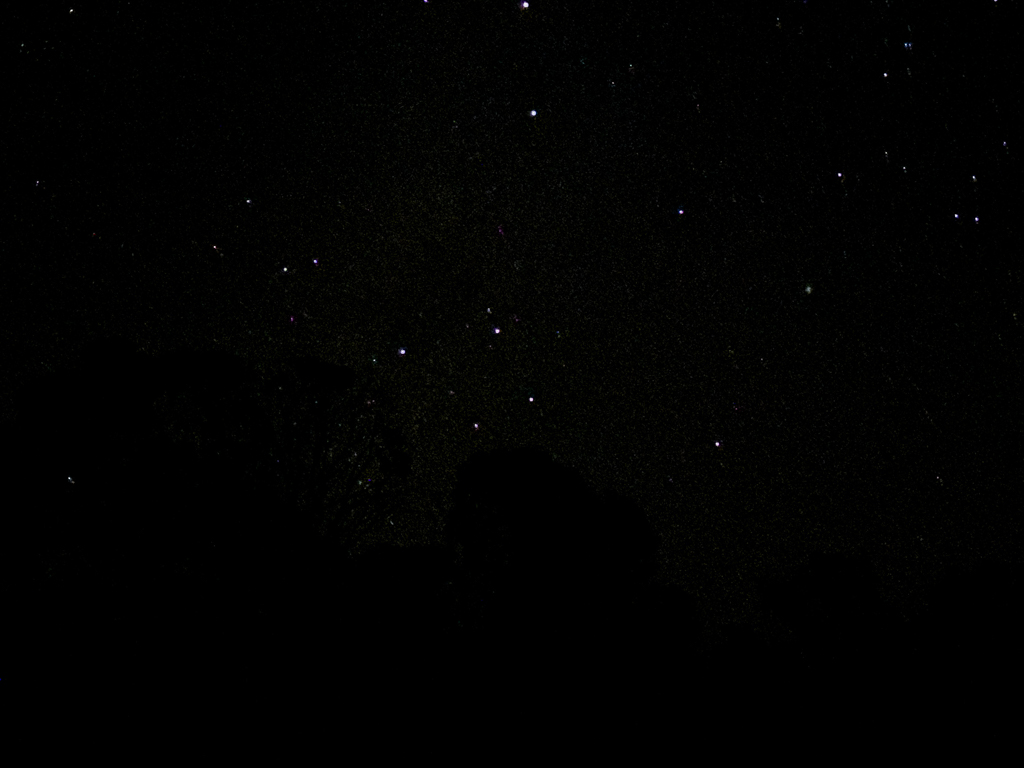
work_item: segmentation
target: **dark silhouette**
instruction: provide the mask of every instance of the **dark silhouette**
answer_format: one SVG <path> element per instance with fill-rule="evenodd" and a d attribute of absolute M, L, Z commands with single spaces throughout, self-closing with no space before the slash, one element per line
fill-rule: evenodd
<path fill-rule="evenodd" d="M 1014 658 L 1022 583 L 1020 565 L 988 560 L 946 568 L 910 615 L 903 615 L 883 598 L 873 571 L 865 557 L 815 554 L 787 577 L 760 586 L 766 609 L 788 629 L 790 641 L 771 645 L 760 643 L 761 651 L 742 651 L 737 643 L 719 649 L 722 658 L 751 660 L 758 652 L 764 658 L 752 666 L 744 664 L 748 679 L 771 679 L 778 688 L 791 685 L 853 697 L 867 692 L 888 691 L 888 697 L 877 704 L 879 712 L 894 713 L 917 707 L 931 708 L 952 690 L 985 692 L 1020 679 L 1021 666 Z"/>
<path fill-rule="evenodd" d="M 35 676 L 56 680 L 89 673 L 140 682 L 150 674 L 176 674 L 190 680 L 245 682 L 289 668 L 289 649 L 299 649 L 336 609 L 346 576 L 342 555 L 374 521 L 376 505 L 356 479 L 371 474 L 379 489 L 408 468 L 395 431 L 380 430 L 357 405 L 368 399 L 354 374 L 301 360 L 273 378 L 263 377 L 239 359 L 219 353 L 180 352 L 154 359 L 117 340 L 100 342 L 83 353 L 77 366 L 36 380 L 19 395 L 19 419 L 7 428 L 6 501 L 3 517 L 3 590 L 17 622 L 21 661 Z"/>
<path fill-rule="evenodd" d="M 771 665 L 779 676 L 808 684 L 838 686 L 859 685 L 870 679 L 878 679 L 883 669 L 889 669 L 897 649 L 894 640 L 897 623 L 893 610 L 884 603 L 870 564 L 864 557 L 812 553 L 801 567 L 781 578 L 760 585 L 763 602 L 769 614 L 788 630 L 788 639 L 771 650 Z"/>
<path fill-rule="evenodd" d="M 387 489 L 410 468 L 399 434 L 386 426 L 387 402 L 358 374 L 314 360 L 287 361 L 277 371 L 259 372 L 227 354 L 180 352 L 153 359 L 116 340 L 94 345 L 73 368 L 35 380 L 20 395 L 18 420 L 5 431 L 7 500 L 2 517 L 2 589 L 11 627 L 4 651 L 35 679 L 63 683 L 86 675 L 143 687 L 160 675 L 182 684 L 272 690 L 274 683 L 341 688 L 363 698 L 408 696 L 425 703 L 441 689 L 465 704 L 465 713 L 536 697 L 535 706 L 600 706 L 617 697 L 654 707 L 666 691 L 771 691 L 803 686 L 825 690 L 898 683 L 905 698 L 920 699 L 949 677 L 979 687 L 1020 673 L 1012 658 L 1021 582 L 1019 566 L 983 561 L 944 573 L 914 615 L 902 617 L 883 601 L 867 559 L 814 554 L 799 568 L 759 585 L 764 611 L 782 630 L 782 639 L 765 637 L 744 626 L 708 633 L 695 598 L 656 579 L 657 535 L 636 503 L 590 486 L 581 475 L 537 448 L 502 449 L 474 455 L 461 468 L 442 546 L 356 545 L 388 515 L 404 513 L 402 498 Z"/>
<path fill-rule="evenodd" d="M 1024 668 L 1019 658 L 1020 610 L 1024 580 L 1020 562 L 1013 563 L 985 560 L 961 563 L 945 570 L 927 592 L 920 611 L 905 623 L 902 653 L 907 683 L 923 697 L 942 697 L 951 688 L 997 697 L 1000 691 L 1012 690 L 1019 686 Z"/>
<path fill-rule="evenodd" d="M 456 505 L 445 533 L 460 553 L 458 614 L 478 685 L 549 683 L 578 691 L 590 685 L 612 686 L 636 660 L 636 654 L 646 638 L 640 623 L 641 596 L 653 579 L 658 538 L 640 508 L 617 496 L 600 494 L 588 486 L 579 474 L 535 449 L 514 449 L 475 456 L 460 469 Z"/>

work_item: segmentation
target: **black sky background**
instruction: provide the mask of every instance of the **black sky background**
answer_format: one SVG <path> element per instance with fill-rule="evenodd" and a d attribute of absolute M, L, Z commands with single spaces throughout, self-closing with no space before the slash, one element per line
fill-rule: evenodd
<path fill-rule="evenodd" d="M 356 478 L 317 474 L 326 446 L 364 439 L 382 453 L 366 474 L 387 481 L 365 508 L 369 522 L 336 551 L 448 551 L 461 466 L 486 451 L 538 447 L 598 493 L 636 509 L 656 534 L 655 582 L 692 613 L 692 631 L 726 647 L 732 628 L 783 644 L 814 610 L 786 613 L 767 584 L 834 585 L 813 600 L 843 612 L 842 589 L 860 590 L 895 623 L 926 620 L 930 604 L 971 584 L 966 602 L 992 600 L 991 622 L 1006 600 L 1018 601 L 1021 323 L 1018 222 L 1011 199 L 1017 183 L 1019 16 L 1015 3 L 972 3 L 949 15 L 925 3 L 768 3 L 751 12 L 723 3 L 657 7 L 623 4 L 410 2 L 337 6 L 293 2 L 207 5 L 47 4 L 13 22 L 4 36 L 10 107 L 5 113 L 6 210 L 0 418 L 35 449 L 12 448 L 9 516 L 35 520 L 80 491 L 97 447 L 116 444 L 109 427 L 147 413 L 196 451 L 195 470 L 217 486 L 217 460 L 202 454 L 213 414 L 235 406 L 268 422 L 265 438 L 236 436 L 235 470 L 251 480 L 238 499 L 260 498 L 263 480 L 287 501 L 352 493 Z M 175 374 L 209 394 L 192 421 L 154 395 Z M 41 552 L 56 534 L 42 524 L 18 522 Z M 183 481 L 174 473 L 158 481 L 135 480 L 143 497 Z M 197 522 L 206 506 L 177 490 Z"/>

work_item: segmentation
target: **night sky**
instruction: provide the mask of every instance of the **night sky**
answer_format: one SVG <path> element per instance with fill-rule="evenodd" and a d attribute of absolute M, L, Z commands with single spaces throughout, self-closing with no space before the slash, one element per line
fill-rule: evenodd
<path fill-rule="evenodd" d="M 938 588 L 984 571 L 1019 600 L 1019 534 L 1021 351 L 1018 186 L 1020 18 L 1015 2 L 965 2 L 954 15 L 913 2 L 768 2 L 751 12 L 723 2 L 664 4 L 407 0 L 317 5 L 303 2 L 194 4 L 53 3 L 4 25 L 6 80 L 0 415 L 17 462 L 7 462 L 8 516 L 27 539 L 17 591 L 46 590 L 46 573 L 79 573 L 70 556 L 83 523 L 37 522 L 103 506 L 125 475 L 95 458 L 118 444 L 113 428 L 147 412 L 209 471 L 202 426 L 239 401 L 225 371 L 245 368 L 253 406 L 271 424 L 265 444 L 242 435 L 253 465 L 235 467 L 252 485 L 216 503 L 237 506 L 274 472 L 278 497 L 357 495 L 371 521 L 336 548 L 347 557 L 374 549 L 443 552 L 467 460 L 533 448 L 644 518 L 658 539 L 654 582 L 692 607 L 694 631 L 723 644 L 732 628 L 775 641 L 793 636 L 796 620 L 769 602 L 767 584 L 837 582 L 866 592 L 896 625 L 924 615 Z M 373 433 L 391 447 L 343 480 L 323 480 L 324 453 Z M 155 497 L 189 478 L 135 458 L 133 493 Z M 198 417 L 174 409 L 169 370 L 217 395 Z M 332 375 L 356 393 L 322 408 Z M 79 508 L 74 498 L 102 479 L 107 489 Z M 331 438 L 339 408 L 356 431 Z M 512 471 L 509 487 L 533 481 Z M 832 592 L 810 602 L 841 604 Z"/>

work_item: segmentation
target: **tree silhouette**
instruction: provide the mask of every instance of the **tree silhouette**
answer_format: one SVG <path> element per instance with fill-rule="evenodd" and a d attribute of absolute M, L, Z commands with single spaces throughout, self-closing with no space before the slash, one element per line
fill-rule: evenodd
<path fill-rule="evenodd" d="M 1024 573 L 1020 562 L 981 560 L 948 566 L 928 589 L 920 611 L 906 622 L 903 633 L 904 649 L 900 659 L 909 683 L 923 695 L 939 697 L 949 690 L 980 693 L 992 702 L 1002 699 L 1000 691 L 1016 689 L 1024 675 L 1024 668 L 1019 659 L 1019 619 Z M 1007 717 L 1012 708 L 1000 709 L 1000 717 Z"/>
<path fill-rule="evenodd" d="M 651 582 L 658 540 L 640 508 L 615 495 L 603 495 L 588 486 L 579 474 L 536 449 L 496 450 L 472 457 L 459 471 L 456 500 L 446 532 L 451 544 L 461 553 L 457 613 L 464 628 L 463 641 L 477 675 L 483 670 L 507 682 L 524 679 L 573 680 L 572 686 L 609 682 L 622 668 L 633 662 L 642 637 L 637 598 Z"/>
<path fill-rule="evenodd" d="M 24 620 L 26 654 L 35 658 L 35 671 L 65 669 L 98 657 L 121 672 L 163 664 L 191 672 L 217 667 L 239 679 L 252 674 L 268 648 L 296 647 L 314 612 L 331 615 L 344 584 L 337 557 L 372 523 L 379 493 L 358 484 L 363 475 L 380 485 L 409 468 L 397 436 L 356 403 L 381 400 L 358 389 L 357 378 L 329 366 L 303 360 L 270 378 L 230 355 L 184 351 L 153 358 L 116 339 L 93 344 L 74 367 L 35 380 L 19 394 L 19 418 L 8 430 L 7 445 L 17 447 L 5 465 L 11 502 L 3 516 L 4 590 Z"/>
<path fill-rule="evenodd" d="M 815 679 L 855 679 L 876 670 L 884 653 L 883 646 L 890 638 L 886 628 L 891 621 L 890 613 L 883 602 L 870 565 L 864 557 L 812 553 L 802 566 L 781 580 L 763 586 L 766 604 L 792 632 L 803 672 Z"/>
<path fill-rule="evenodd" d="M 1016 617 L 1022 583 L 1020 564 L 991 561 L 948 565 L 936 581 L 926 588 L 916 611 L 906 616 L 884 601 L 872 569 L 865 557 L 815 553 L 801 566 L 780 579 L 760 585 L 766 607 L 790 630 L 792 641 L 768 654 L 771 665 L 784 666 L 790 682 L 800 681 L 819 690 L 894 690 L 903 706 L 917 705 L 932 706 L 947 690 L 984 690 L 990 685 L 1020 677 L 1021 665 L 1013 660 Z"/>

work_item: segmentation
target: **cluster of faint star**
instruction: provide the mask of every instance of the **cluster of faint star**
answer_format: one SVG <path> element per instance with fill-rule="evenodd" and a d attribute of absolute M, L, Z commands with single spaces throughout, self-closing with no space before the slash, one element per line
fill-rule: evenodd
<path fill-rule="evenodd" d="M 902 46 L 904 51 L 909 53 L 913 51 L 913 43 L 909 41 L 905 41 Z M 408 351 L 407 347 L 402 346 L 397 349 L 397 355 L 400 357 L 406 357 Z M 845 185 L 847 180 L 845 174 L 841 171 L 837 173 L 837 177 L 841 183 Z M 501 328 L 497 325 L 491 325 L 491 334 L 496 335 L 501 334 Z M 813 289 L 812 285 L 806 284 L 802 290 L 808 295 L 812 294 Z M 525 10 L 529 8 L 529 2 L 519 2 L 518 6 L 521 10 Z M 536 118 L 538 114 L 537 109 L 532 109 L 527 112 L 531 118 Z M 959 220 L 962 218 L 960 212 L 954 212 L 952 215 L 955 220 Z M 477 431 L 480 427 L 478 422 L 473 422 L 473 429 Z M 317 259 L 312 259 L 313 266 L 319 266 L 319 260 Z M 890 73 L 887 71 L 882 73 L 882 77 L 888 79 Z M 884 152 L 886 163 L 890 160 L 888 151 Z M 677 211 L 680 216 L 684 214 L 684 208 L 678 208 Z M 252 199 L 246 198 L 245 203 L 250 206 L 253 202 Z M 981 220 L 979 216 L 973 216 L 975 224 Z M 970 180 L 977 184 L 977 177 L 972 175 Z M 281 268 L 281 273 L 288 273 L 288 267 Z M 499 234 L 505 235 L 503 230 L 500 226 L 498 229 Z M 903 173 L 907 173 L 907 166 L 902 166 Z M 715 447 L 721 447 L 721 443 L 716 440 Z M 528 399 L 531 403 L 535 401 L 531 395 Z M 1004 140 L 1002 143 L 1003 148 L 1006 148 L 1007 144 Z M 633 70 L 632 63 L 629 68 L 631 73 Z M 907 67 L 907 74 L 910 75 L 910 69 Z M 291 321 L 294 322 L 295 318 L 291 316 Z M 489 307 L 487 311 L 490 315 L 491 311 Z M 429 3 L 429 0 L 424 0 L 424 3 Z M 455 393 L 450 391 L 450 395 Z M 489 344 L 489 348 L 493 348 Z"/>

